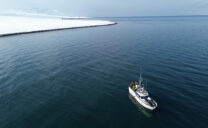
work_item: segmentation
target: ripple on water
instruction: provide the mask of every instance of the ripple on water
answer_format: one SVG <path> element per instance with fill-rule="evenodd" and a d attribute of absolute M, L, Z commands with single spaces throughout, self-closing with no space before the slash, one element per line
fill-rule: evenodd
<path fill-rule="evenodd" d="M 207 100 L 208 95 L 207 90 L 208 55 L 207 52 L 207 24 L 199 24 L 192 21 L 183 19 L 179 20 L 175 17 L 175 20 L 161 19 L 157 20 L 153 19 L 119 21 L 118 25 L 107 27 L 80 29 L 41 33 L 23 35 L 1 38 L 0 43 L 0 108 L 0 123 L 2 127 L 61 127 L 78 127 L 83 125 L 87 126 L 114 127 L 133 127 L 138 126 L 138 122 L 141 126 L 150 127 L 156 126 L 161 127 L 201 127 L 206 126 Z M 138 79 L 141 65 L 143 76 L 148 82 L 147 88 L 151 96 L 158 102 L 159 106 L 157 110 L 152 113 L 144 109 L 133 101 L 128 95 L 128 86 L 130 82 Z M 205 30 L 204 35 L 190 29 L 190 27 Z"/>

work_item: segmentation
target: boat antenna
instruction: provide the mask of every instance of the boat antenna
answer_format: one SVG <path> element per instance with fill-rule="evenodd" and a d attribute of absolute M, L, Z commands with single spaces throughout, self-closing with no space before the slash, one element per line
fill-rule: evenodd
<path fill-rule="evenodd" d="M 147 79 L 146 81 L 146 91 L 147 89 Z"/>
<path fill-rule="evenodd" d="M 141 84 L 142 82 L 142 70 L 140 66 L 140 74 L 139 81 L 139 85 L 142 86 Z"/>

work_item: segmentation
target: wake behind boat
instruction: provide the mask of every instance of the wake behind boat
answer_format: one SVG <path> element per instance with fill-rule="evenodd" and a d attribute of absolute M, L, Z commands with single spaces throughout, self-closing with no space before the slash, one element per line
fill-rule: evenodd
<path fill-rule="evenodd" d="M 144 107 L 150 110 L 153 110 L 158 106 L 156 101 L 154 100 L 150 97 L 149 98 L 149 94 L 148 91 L 144 89 L 144 84 L 142 78 L 140 73 L 140 75 L 139 82 L 134 81 L 136 82 L 134 82 L 132 81 L 129 86 L 129 93 L 134 97 L 136 101 L 142 105 Z"/>

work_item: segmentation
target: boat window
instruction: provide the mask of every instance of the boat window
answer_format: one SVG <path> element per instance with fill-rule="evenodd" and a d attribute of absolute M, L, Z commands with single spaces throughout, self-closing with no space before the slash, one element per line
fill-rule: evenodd
<path fill-rule="evenodd" d="M 145 99 L 149 97 L 147 96 L 144 96 L 140 98 Z"/>

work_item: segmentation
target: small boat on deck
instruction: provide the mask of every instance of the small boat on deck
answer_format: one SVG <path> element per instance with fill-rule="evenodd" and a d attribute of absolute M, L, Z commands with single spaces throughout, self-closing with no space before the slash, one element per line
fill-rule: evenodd
<path fill-rule="evenodd" d="M 150 110 L 154 110 L 158 105 L 157 102 L 150 97 L 148 92 L 149 91 L 145 90 L 143 81 L 141 75 L 140 73 L 140 75 L 139 82 L 135 81 L 135 82 L 132 81 L 129 86 L 129 91 L 130 95 L 134 97 L 136 101 L 142 105 L 144 107 Z"/>

